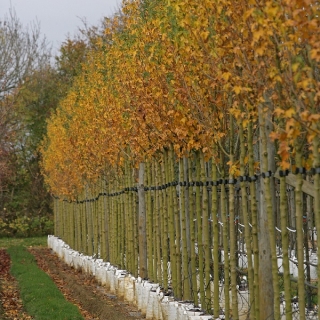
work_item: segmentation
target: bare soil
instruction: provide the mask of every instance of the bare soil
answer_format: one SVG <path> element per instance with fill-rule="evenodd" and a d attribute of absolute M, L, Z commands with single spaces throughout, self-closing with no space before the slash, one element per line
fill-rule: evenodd
<path fill-rule="evenodd" d="M 39 267 L 47 273 L 53 280 L 65 296 L 65 297 L 78 306 L 86 319 L 97 319 L 118 320 L 141 319 L 142 317 L 136 308 L 119 299 L 114 295 L 107 292 L 104 288 L 99 285 L 94 277 L 84 273 L 69 266 L 59 259 L 57 255 L 51 252 L 51 250 L 47 248 L 34 248 L 29 250 L 36 258 Z"/>

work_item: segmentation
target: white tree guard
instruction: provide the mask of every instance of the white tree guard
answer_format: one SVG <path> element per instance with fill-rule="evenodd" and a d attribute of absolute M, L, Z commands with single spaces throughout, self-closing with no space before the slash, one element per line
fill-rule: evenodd
<path fill-rule="evenodd" d="M 105 287 L 110 292 L 117 295 L 121 299 L 125 300 L 135 305 L 147 319 L 162 320 L 209 320 L 214 318 L 210 315 L 205 315 L 199 310 L 197 310 L 193 304 L 175 301 L 173 297 L 164 296 L 160 289 L 159 284 L 149 282 L 132 276 L 125 270 L 120 270 L 113 266 L 109 262 L 105 262 L 101 259 L 95 259 L 94 257 L 86 256 L 72 249 L 60 239 L 49 234 L 48 239 L 48 246 L 65 262 L 76 269 L 80 269 L 84 272 L 93 275 L 101 285 Z"/>

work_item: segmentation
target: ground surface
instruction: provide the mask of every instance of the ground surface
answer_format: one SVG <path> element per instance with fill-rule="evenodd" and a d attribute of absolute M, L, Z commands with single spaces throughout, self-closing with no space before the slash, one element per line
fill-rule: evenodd
<path fill-rule="evenodd" d="M 33 319 L 25 313 L 23 309 L 22 302 L 19 295 L 18 285 L 14 278 L 10 274 L 10 257 L 8 253 L 4 249 L 0 249 L 0 319 L 4 319 L 8 320 L 15 319 L 22 319 L 26 320 L 28 319 Z"/>
<path fill-rule="evenodd" d="M 84 318 L 92 320 L 120 320 L 141 319 L 143 318 L 136 308 L 123 301 L 120 300 L 113 294 L 108 293 L 103 287 L 99 286 L 94 278 L 70 267 L 64 263 L 49 249 L 41 247 L 36 247 L 28 249 L 36 258 L 39 267 L 47 273 L 51 277 L 65 297 L 74 304 L 78 306 Z M 19 292 L 17 284 L 9 272 L 10 260 L 9 256 L 5 250 L 0 250 L 0 294 L 1 306 L 0 315 L 2 314 L 6 320 L 19 319 L 33 319 L 23 311 L 22 303 L 19 297 Z"/>

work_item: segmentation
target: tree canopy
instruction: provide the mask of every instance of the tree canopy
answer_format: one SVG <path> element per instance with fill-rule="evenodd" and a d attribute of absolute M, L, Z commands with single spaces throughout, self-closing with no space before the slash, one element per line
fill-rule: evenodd
<path fill-rule="evenodd" d="M 303 162 L 311 168 L 313 159 L 312 144 L 314 137 L 319 135 L 319 60 L 318 17 L 319 5 L 317 1 L 282 1 L 277 3 L 270 1 L 201 1 L 124 1 L 121 14 L 107 21 L 104 35 L 98 38 L 95 45 L 87 54 L 86 60 L 70 91 L 48 123 L 48 134 L 42 148 L 44 173 L 48 184 L 55 194 L 76 195 L 84 183 L 95 179 L 110 166 L 120 166 L 128 153 L 134 164 L 153 156 L 172 145 L 176 153 L 181 156 L 193 150 L 202 150 L 208 158 L 214 155 L 218 164 L 217 149 L 226 155 L 230 174 L 235 176 L 239 174 L 239 163 L 233 156 L 237 154 L 237 132 L 230 131 L 231 123 L 246 130 L 257 130 L 259 107 L 264 114 L 271 113 L 267 120 L 273 122 L 274 130 L 269 137 L 275 141 L 280 165 L 283 170 L 294 164 L 294 154 L 298 144 L 308 143 Z"/>

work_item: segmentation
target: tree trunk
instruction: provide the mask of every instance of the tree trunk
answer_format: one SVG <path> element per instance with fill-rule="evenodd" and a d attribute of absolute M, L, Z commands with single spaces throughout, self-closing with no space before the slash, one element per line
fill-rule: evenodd
<path fill-rule="evenodd" d="M 188 250 L 187 239 L 188 235 L 187 226 L 187 212 L 185 194 L 186 196 L 185 189 L 182 185 L 184 178 L 184 159 L 181 158 L 179 162 L 179 180 L 180 184 L 179 188 L 180 200 L 181 224 L 181 230 L 182 252 L 182 276 L 183 294 L 182 298 L 185 300 L 190 300 L 191 298 L 190 283 L 189 279 L 188 266 L 189 259 Z"/>
<path fill-rule="evenodd" d="M 148 278 L 147 265 L 147 250 L 146 227 L 146 215 L 145 192 L 144 188 L 145 168 L 145 163 L 140 163 L 139 168 L 139 182 L 138 186 L 139 208 L 139 218 L 138 222 L 139 236 L 139 276 L 142 278 Z"/>
<path fill-rule="evenodd" d="M 281 232 L 282 252 L 283 262 L 282 260 L 283 268 L 284 287 L 285 297 L 284 295 L 285 303 L 285 314 L 287 320 L 292 320 L 291 294 L 290 272 L 289 263 L 289 254 L 288 256 L 289 243 L 287 225 L 288 206 L 287 203 L 286 187 L 285 176 L 280 177 L 280 205 L 281 227 Z"/>
<path fill-rule="evenodd" d="M 250 222 L 248 208 L 248 199 L 246 188 L 246 181 L 242 181 L 240 184 L 241 192 L 241 196 L 242 202 L 241 202 L 244 227 L 244 235 L 246 247 L 248 268 L 248 274 L 250 299 L 249 303 L 250 307 L 250 319 L 255 319 L 255 312 L 254 314 L 255 306 L 254 283 L 253 278 L 254 280 L 254 272 L 252 260 L 252 240 L 250 226 Z M 242 124 L 239 125 L 240 145 L 240 174 L 242 177 L 246 176 L 245 167 L 245 159 L 246 155 L 245 148 L 245 140 L 244 135 L 243 128 Z"/>
<path fill-rule="evenodd" d="M 213 229 L 212 227 L 213 237 L 213 279 L 214 283 L 213 287 L 214 291 L 213 296 L 213 304 L 214 318 L 218 318 L 220 314 L 219 293 L 219 252 L 220 248 L 219 243 L 219 237 L 218 214 L 218 196 L 217 185 L 216 181 L 218 180 L 217 175 L 217 168 L 213 158 L 212 169 L 212 179 L 215 183 L 212 187 L 212 195 L 211 193 L 212 201 L 212 223 Z"/>
<path fill-rule="evenodd" d="M 260 192 L 259 237 L 259 247 L 260 261 L 259 265 L 260 295 L 260 314 L 266 316 L 266 318 L 271 317 L 275 319 L 280 319 L 280 303 L 279 305 L 280 295 L 278 281 L 278 273 L 276 249 L 275 238 L 275 228 L 274 217 L 275 201 L 274 178 L 268 172 L 275 172 L 275 152 L 274 145 L 270 142 L 269 135 L 272 130 L 271 123 L 266 123 L 266 117 L 271 117 L 267 108 L 267 114 L 261 105 L 259 110 L 260 134 L 260 141 L 261 172 L 265 174 L 265 178 L 261 178 Z"/>

